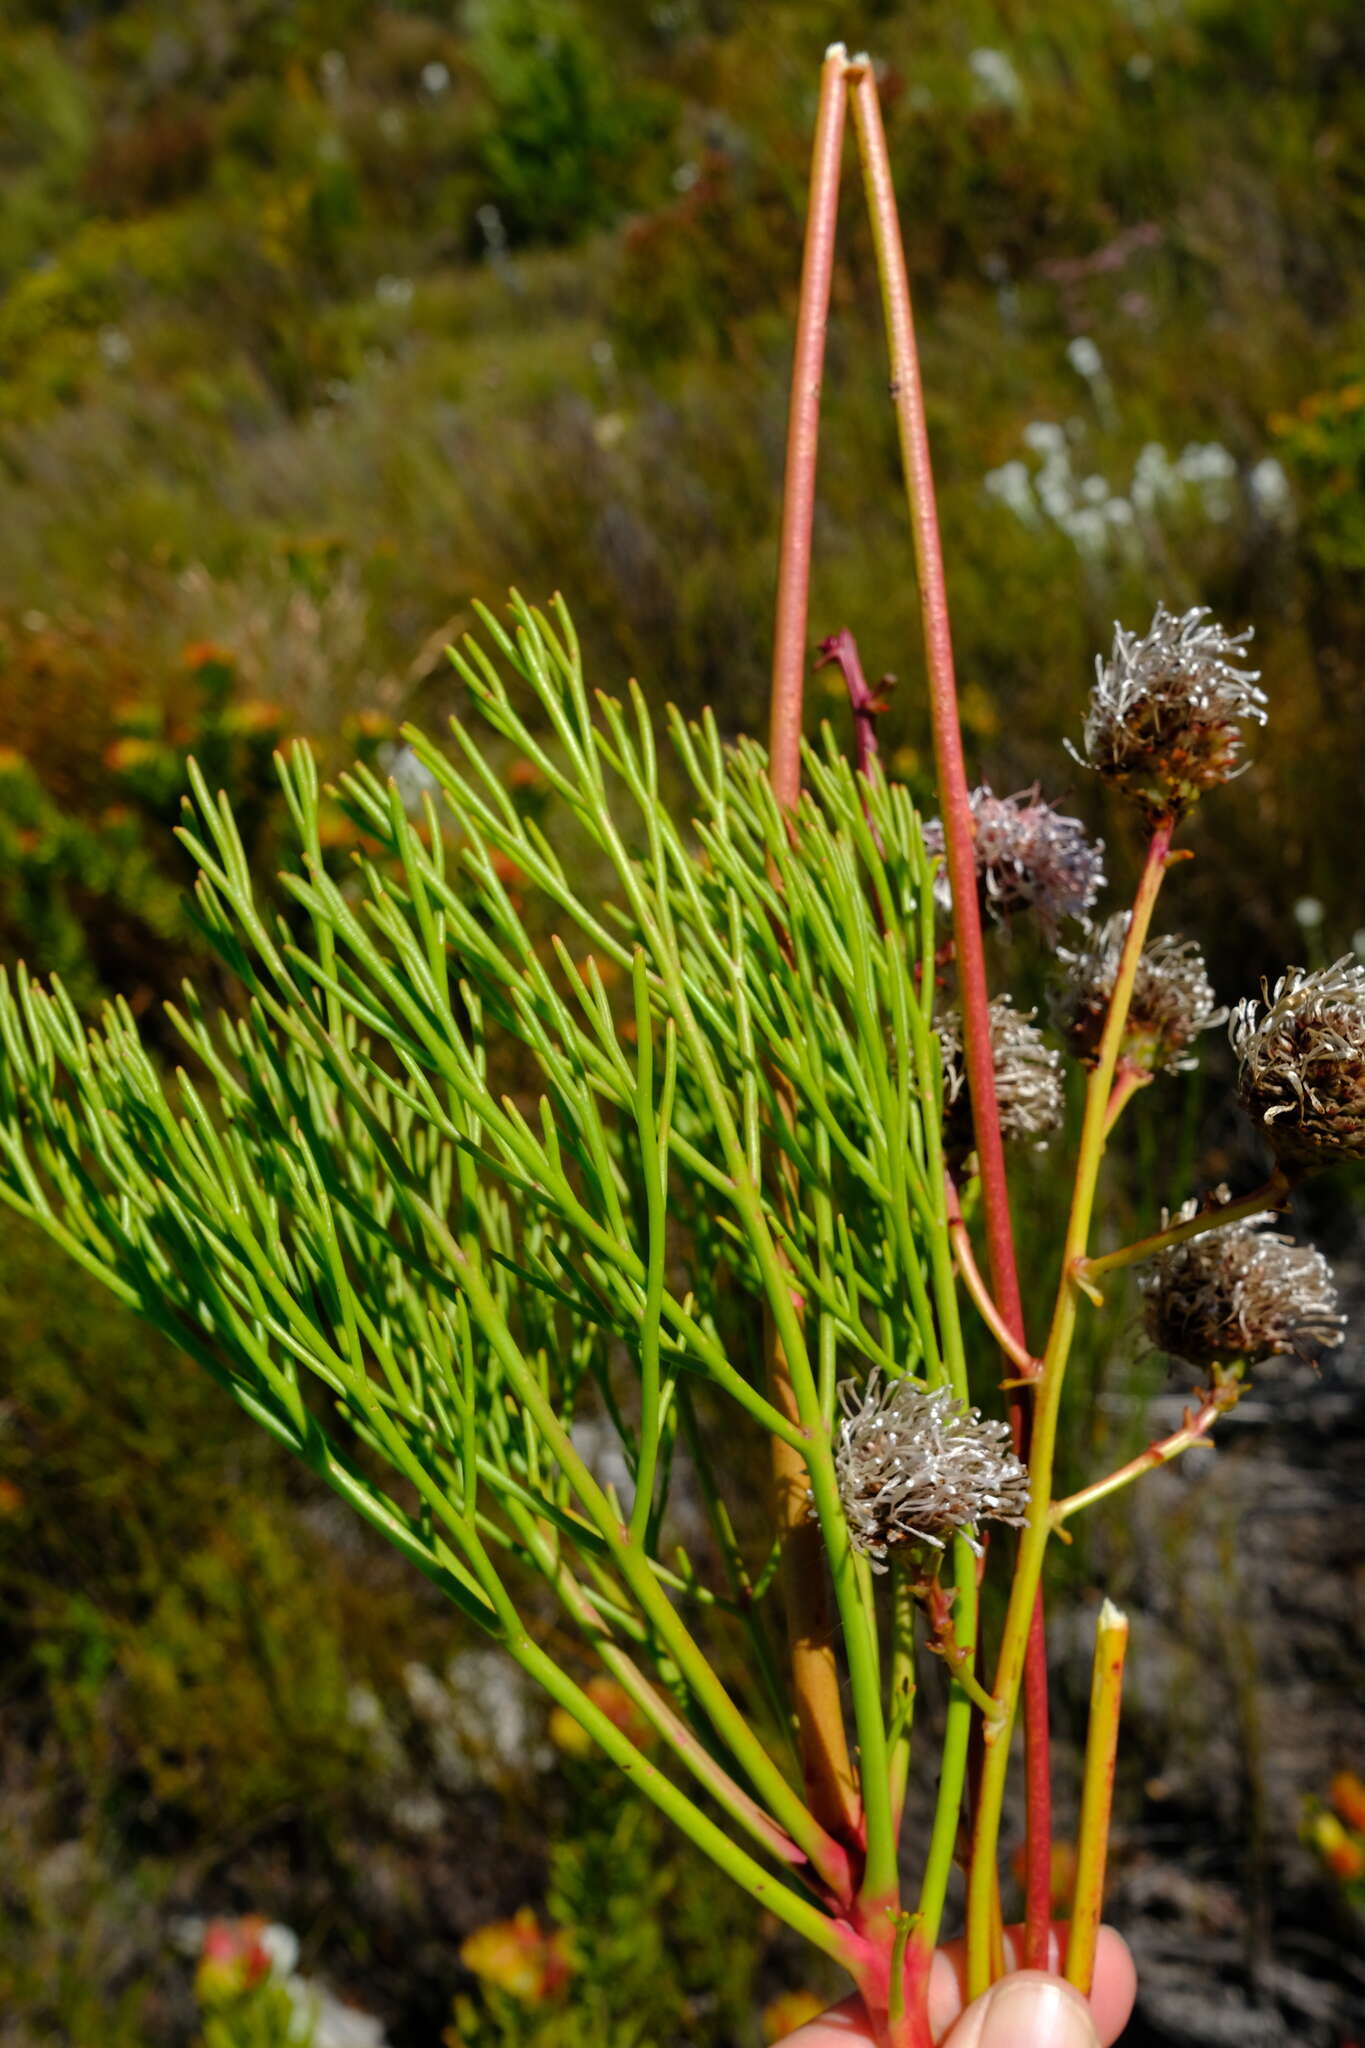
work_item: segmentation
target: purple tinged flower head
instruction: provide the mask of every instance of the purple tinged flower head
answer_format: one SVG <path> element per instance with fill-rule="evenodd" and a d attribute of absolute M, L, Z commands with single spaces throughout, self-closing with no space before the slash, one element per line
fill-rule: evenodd
<path fill-rule="evenodd" d="M 1091 842 L 1079 820 L 1065 816 L 1041 798 L 1039 786 L 1000 798 L 984 783 L 971 794 L 976 868 L 983 913 L 1003 924 L 1018 913 L 1032 910 L 1048 943 L 1055 944 L 1061 919 L 1086 915 L 1105 883 L 1102 842 Z M 925 851 L 941 860 L 946 850 L 942 822 L 934 819 L 923 825 Z M 937 900 L 945 911 L 951 909 L 951 888 L 942 864 L 934 887 Z"/>
<path fill-rule="evenodd" d="M 1133 796 L 1152 819 L 1182 816 L 1204 792 L 1238 773 L 1245 721 L 1266 722 L 1266 697 L 1257 686 L 1259 672 L 1241 665 L 1252 631 L 1230 634 L 1212 620 L 1206 608 L 1195 607 L 1176 617 L 1159 604 L 1150 629 L 1141 636 L 1117 626 L 1110 659 L 1097 658 L 1095 683 L 1083 731 L 1084 758 L 1101 775 Z"/>
<path fill-rule="evenodd" d="M 1242 1107 L 1261 1125 L 1282 1166 L 1296 1172 L 1365 1156 L 1365 967 L 1348 955 L 1330 966 L 1311 972 L 1290 967 L 1271 991 L 1263 984 L 1261 1000 L 1246 998 L 1233 1011 L 1229 1032 L 1239 1065 L 1238 1092 Z"/>
<path fill-rule="evenodd" d="M 1015 1011 L 1009 996 L 1000 996 L 990 1003 L 990 1029 L 1001 1134 L 1006 1143 L 1027 1138 L 1040 1142 L 1062 1123 L 1065 1112 L 1065 1088 L 1059 1053 L 1049 1047 L 1030 1014 Z M 972 1116 L 960 1014 L 952 1010 L 939 1019 L 936 1026 L 942 1054 L 944 1085 L 944 1144 L 950 1161 L 959 1162 L 974 1149 Z"/>
<path fill-rule="evenodd" d="M 1140 1281 L 1145 1298 L 1144 1321 L 1156 1347 L 1201 1368 L 1290 1354 L 1306 1357 L 1341 1344 L 1344 1324 L 1330 1267 L 1316 1248 L 1298 1245 L 1269 1227 L 1270 1218 L 1263 1216 L 1224 1225 L 1160 1252 Z M 1200 1211 L 1193 1199 L 1180 1210 L 1175 1221 L 1187 1221 Z M 1227 1200 L 1228 1189 L 1219 1188 L 1215 1199 Z"/>
<path fill-rule="evenodd" d="M 1228 1012 L 1217 1004 L 1202 955 L 1194 942 L 1164 935 L 1147 943 L 1139 959 L 1120 1056 L 1147 1073 L 1172 1072 L 1195 1067 L 1192 1044 L 1201 1032 L 1225 1022 Z M 1123 910 L 1087 932 L 1084 943 L 1073 950 L 1058 948 L 1058 958 L 1069 971 L 1053 1000 L 1053 1020 L 1083 1064 L 1095 1064 L 1132 914 Z"/>
<path fill-rule="evenodd" d="M 837 1481 L 853 1547 L 884 1569 L 887 1552 L 918 1544 L 941 1550 L 955 1533 L 963 1532 L 976 1551 L 975 1525 L 988 1518 L 1018 1525 L 1026 1519 L 1029 1496 L 1028 1472 L 1010 1447 L 1009 1424 L 987 1419 L 955 1398 L 947 1386 L 930 1391 L 909 1378 L 884 1383 L 874 1369 L 863 1388 L 848 1380 L 838 1388 L 842 1414 L 835 1455 Z"/>

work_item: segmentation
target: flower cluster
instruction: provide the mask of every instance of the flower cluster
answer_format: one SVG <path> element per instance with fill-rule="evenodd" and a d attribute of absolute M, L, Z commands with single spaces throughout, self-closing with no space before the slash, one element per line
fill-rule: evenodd
<path fill-rule="evenodd" d="M 1063 815 L 1041 798 L 1039 787 L 998 798 L 986 784 L 971 793 L 976 868 L 983 912 L 1002 923 L 1021 911 L 1033 910 L 1048 943 L 1054 944 L 1062 918 L 1085 916 L 1104 886 L 1103 843 L 1092 843 L 1078 820 Z M 945 845 L 943 823 L 935 818 L 922 827 L 926 852 L 942 859 Z M 945 870 L 940 866 L 935 892 L 942 909 L 951 909 L 951 889 Z"/>
<path fill-rule="evenodd" d="M 1141 636 L 1117 627 L 1109 661 L 1096 657 L 1097 676 L 1083 732 L 1085 758 L 1100 774 L 1134 796 L 1151 817 L 1179 817 L 1209 788 L 1228 780 L 1239 769 L 1244 721 L 1265 722 L 1265 694 L 1256 686 L 1259 672 L 1240 665 L 1252 632 L 1229 634 L 1200 606 L 1176 617 L 1159 604 L 1149 631 Z"/>
<path fill-rule="evenodd" d="M 511 1918 L 483 1925 L 464 1940 L 459 1952 L 461 1963 L 480 1980 L 526 2007 L 540 2006 L 561 1992 L 573 1973 L 574 1963 L 569 1937 L 563 1928 L 544 1933 L 532 1908 L 523 1906 Z"/>
<path fill-rule="evenodd" d="M 1065 1111 L 1065 1091 L 1060 1058 L 1028 1015 L 1015 1011 L 1008 995 L 990 1002 L 990 1028 L 1001 1135 L 1007 1142 L 1023 1139 L 1042 1140 L 1061 1124 Z M 970 1100 L 960 1015 L 954 1011 L 946 1013 L 936 1024 L 942 1055 L 944 1083 L 944 1144 L 950 1160 L 960 1161 L 972 1151 L 974 1143 Z"/>
<path fill-rule="evenodd" d="M 1233 1012 L 1230 1034 L 1239 1065 L 1238 1094 L 1243 1107 L 1261 1125 L 1281 1164 L 1294 1171 L 1365 1157 L 1365 967 L 1349 956 L 1313 973 L 1291 967 L 1270 992 L 1263 985 L 1262 1000 L 1245 998 Z"/>
<path fill-rule="evenodd" d="M 1190 1049 L 1198 1034 L 1227 1020 L 1227 1010 L 1217 1005 L 1202 955 L 1194 942 L 1164 935 L 1148 943 L 1139 957 L 1120 1056 L 1146 1073 L 1179 1071 L 1196 1065 Z M 1074 950 L 1058 948 L 1058 957 L 1070 972 L 1053 1002 L 1054 1021 L 1078 1058 L 1088 1065 L 1095 1064 L 1132 914 L 1124 910 L 1087 932 L 1085 942 Z"/>
<path fill-rule="evenodd" d="M 976 1548 L 971 1529 L 983 1518 L 1019 1525 L 1025 1520 L 1029 1498 L 1028 1471 L 1009 1447 L 1010 1427 L 963 1406 L 945 1386 L 931 1392 L 907 1378 L 884 1385 L 875 1369 L 861 1389 L 852 1381 L 843 1381 L 838 1392 L 844 1413 L 836 1449 L 837 1479 L 853 1546 L 882 1566 L 888 1550 L 919 1543 L 941 1550 L 952 1535 L 963 1531 Z"/>
<path fill-rule="evenodd" d="M 1233 1222 L 1160 1252 L 1142 1281 L 1147 1331 L 1158 1348 L 1199 1367 L 1264 1359 L 1289 1353 L 1305 1357 L 1340 1344 L 1345 1326 L 1329 1265 L 1315 1248 L 1298 1245 L 1269 1227 L 1268 1217 Z M 1176 1222 L 1190 1221 L 1201 1205 L 1191 1200 L 1179 1211 Z M 1229 1199 L 1226 1187 L 1215 1190 L 1215 1200 Z"/>

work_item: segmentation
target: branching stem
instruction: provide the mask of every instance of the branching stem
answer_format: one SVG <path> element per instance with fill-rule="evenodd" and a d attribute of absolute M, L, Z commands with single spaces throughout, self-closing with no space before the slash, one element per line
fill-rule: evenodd
<path fill-rule="evenodd" d="M 1030 1379 L 1036 1376 L 1041 1363 L 1014 1337 L 997 1308 L 976 1262 L 968 1227 L 962 1213 L 955 1185 L 949 1177 L 946 1182 L 949 1208 L 948 1223 L 955 1265 L 967 1293 L 986 1327 L 1003 1353 L 1017 1366 L 1022 1376 Z"/>
<path fill-rule="evenodd" d="M 1195 1446 L 1209 1444 L 1209 1431 L 1218 1419 L 1236 1405 L 1246 1387 L 1237 1372 L 1224 1368 L 1214 1376 L 1211 1386 L 1201 1392 L 1199 1405 L 1186 1408 L 1181 1428 L 1165 1438 L 1153 1442 L 1137 1456 L 1104 1477 L 1053 1504 L 1050 1517 L 1054 1529 L 1059 1529 L 1075 1514 L 1121 1490 L 1150 1471 L 1161 1467 Z"/>
<path fill-rule="evenodd" d="M 1238 1199 L 1209 1205 L 1194 1216 L 1112 1252 L 1097 1257 L 1080 1259 L 1075 1268 L 1077 1280 L 1092 1285 L 1107 1273 L 1149 1260 L 1166 1250 L 1210 1231 L 1266 1211 L 1282 1208 L 1293 1191 L 1294 1181 L 1280 1167 L 1258 1188 Z"/>

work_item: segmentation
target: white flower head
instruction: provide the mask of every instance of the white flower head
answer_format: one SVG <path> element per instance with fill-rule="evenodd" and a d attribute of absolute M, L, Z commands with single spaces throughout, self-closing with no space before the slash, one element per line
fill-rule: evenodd
<path fill-rule="evenodd" d="M 959 1531 L 978 1549 L 973 1530 L 981 1520 L 994 1519 L 1017 1525 L 1025 1520 L 1029 1497 L 1028 1472 L 1011 1448 L 1009 1424 L 983 1418 L 976 1409 L 967 1409 L 946 1386 L 931 1392 L 909 1378 L 884 1383 L 875 1369 L 863 1387 L 845 1380 L 838 1390 L 843 1413 L 836 1448 L 836 1474 L 852 1544 L 882 1568 L 888 1551 L 920 1543 L 938 1551 Z"/>
<path fill-rule="evenodd" d="M 1330 966 L 1311 972 L 1291 966 L 1270 992 L 1263 983 L 1262 999 L 1247 998 L 1235 1006 L 1229 1032 L 1239 1065 L 1238 1092 L 1243 1108 L 1260 1124 L 1282 1165 L 1300 1171 L 1349 1159 L 1365 1158 L 1365 965 L 1348 954 Z"/>
<path fill-rule="evenodd" d="M 1054 945 L 1062 919 L 1083 916 L 1093 905 L 1104 884 L 1103 842 L 1091 842 L 1082 824 L 1042 800 L 1038 786 L 1000 798 L 985 783 L 971 793 L 976 871 L 983 910 L 1001 923 L 1022 912 L 1033 911 L 1047 942 Z M 935 818 L 923 826 L 925 851 L 941 858 L 945 850 L 943 825 Z M 934 891 L 943 909 L 951 909 L 951 888 L 941 866 Z"/>
<path fill-rule="evenodd" d="M 990 1003 L 990 1028 L 1001 1135 L 1008 1142 L 1025 1139 L 1041 1142 L 1061 1124 L 1065 1113 L 1065 1088 L 1060 1054 L 1048 1045 L 1029 1013 L 1016 1012 L 1008 995 Z M 946 1013 L 936 1024 L 943 1060 L 945 1146 L 951 1158 L 964 1159 L 974 1146 L 970 1097 L 960 1014 L 954 1011 Z"/>
<path fill-rule="evenodd" d="M 1140 954 L 1120 1056 L 1148 1072 L 1174 1072 L 1196 1066 L 1192 1045 L 1199 1034 L 1226 1021 L 1227 1009 L 1218 1006 L 1202 955 L 1194 942 L 1164 935 L 1148 942 Z M 1053 1000 L 1054 1022 L 1067 1038 L 1076 1056 L 1089 1066 L 1096 1062 L 1131 916 L 1123 910 L 1088 932 L 1084 943 L 1073 949 L 1059 948 L 1057 957 L 1070 972 Z"/>
<path fill-rule="evenodd" d="M 1096 658 L 1096 680 L 1083 732 L 1084 757 L 1092 768 L 1133 796 L 1153 818 L 1183 815 L 1205 790 L 1224 782 L 1240 770 L 1243 723 L 1266 721 L 1266 697 L 1257 685 L 1258 672 L 1241 665 L 1252 631 L 1230 634 L 1212 620 L 1206 608 L 1195 607 L 1176 617 L 1159 604 L 1150 629 L 1141 636 L 1117 626 L 1110 659 Z"/>
<path fill-rule="evenodd" d="M 1341 1344 L 1344 1324 L 1330 1267 L 1317 1249 L 1300 1245 L 1270 1227 L 1270 1217 L 1234 1221 L 1159 1253 L 1140 1283 L 1146 1299 L 1144 1317 L 1148 1333 L 1159 1349 L 1202 1368 L 1245 1359 L 1252 1362 L 1290 1353 L 1303 1357 Z M 1191 1200 L 1178 1212 L 1177 1221 L 1191 1220 L 1201 1205 Z M 1229 1191 L 1219 1188 L 1215 1198 L 1226 1201 Z"/>

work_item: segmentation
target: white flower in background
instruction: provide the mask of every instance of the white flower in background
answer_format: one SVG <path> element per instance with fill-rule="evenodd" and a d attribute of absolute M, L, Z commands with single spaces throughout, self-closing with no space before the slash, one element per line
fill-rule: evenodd
<path fill-rule="evenodd" d="M 377 761 L 382 773 L 394 782 L 405 809 L 414 812 L 420 808 L 422 795 L 436 787 L 436 779 L 409 744 L 400 743 L 384 743 L 377 751 Z"/>
<path fill-rule="evenodd" d="M 1050 523 L 1064 533 L 1082 556 L 1098 565 L 1114 558 L 1136 564 L 1165 545 L 1166 529 L 1199 520 L 1216 526 L 1232 521 L 1238 509 L 1242 475 L 1235 454 L 1218 442 L 1190 442 L 1174 455 L 1161 443 L 1149 442 L 1140 449 L 1127 482 L 1118 484 L 1098 469 L 1080 473 L 1073 463 L 1072 442 L 1084 436 L 1084 423 L 1035 420 L 1024 426 L 1021 438 L 1036 464 L 1014 459 L 986 473 L 983 489 L 1026 526 Z M 1264 521 L 1283 526 L 1293 520 L 1290 487 L 1280 463 L 1267 457 L 1245 474 L 1245 494 Z M 1112 392 L 1099 349 L 1090 336 L 1077 336 L 1066 346 L 1067 363 L 1087 383 L 1103 419 L 1113 418 Z"/>
<path fill-rule="evenodd" d="M 385 2031 L 380 2019 L 338 1998 L 324 1982 L 301 1975 L 297 1967 L 301 1950 L 298 1936 L 289 1926 L 252 1915 L 236 1919 L 176 1918 L 168 1925 L 172 1941 L 185 1952 L 198 1955 L 195 1990 L 201 2004 L 216 2006 L 225 1998 L 236 1998 L 264 1984 L 276 1985 L 287 1997 L 290 2010 L 287 2037 L 301 2048 L 388 2048 Z"/>
<path fill-rule="evenodd" d="M 1087 383 L 1103 377 L 1103 359 L 1097 346 L 1089 336 L 1077 336 L 1067 346 L 1066 353 L 1069 364 Z"/>
<path fill-rule="evenodd" d="M 987 493 L 1004 505 L 1024 524 L 1036 526 L 1039 522 L 1039 510 L 1028 466 L 1022 461 L 1015 459 L 987 473 L 984 479 L 984 487 Z"/>
<path fill-rule="evenodd" d="M 300 1954 L 300 1943 L 297 1934 L 284 1923 L 268 1923 L 261 1931 L 259 1938 L 260 1945 L 269 1958 L 272 1972 L 281 1979 L 288 1978 L 296 1969 Z"/>
<path fill-rule="evenodd" d="M 451 76 L 448 66 L 439 60 L 431 60 L 423 66 L 420 75 L 421 89 L 430 96 L 436 97 L 442 94 L 449 88 Z"/>
<path fill-rule="evenodd" d="M 1023 84 L 1008 53 L 995 48 L 983 47 L 969 52 L 968 63 L 976 89 L 978 103 L 1000 106 L 1018 112 L 1024 108 L 1027 96 Z"/>
<path fill-rule="evenodd" d="M 1265 457 L 1253 466 L 1248 478 L 1248 486 L 1254 507 L 1269 524 L 1291 525 L 1293 518 L 1293 502 L 1289 479 L 1281 463 L 1273 457 Z"/>

